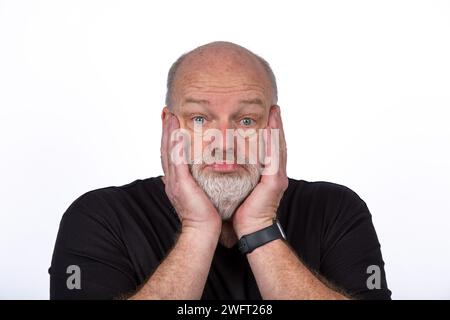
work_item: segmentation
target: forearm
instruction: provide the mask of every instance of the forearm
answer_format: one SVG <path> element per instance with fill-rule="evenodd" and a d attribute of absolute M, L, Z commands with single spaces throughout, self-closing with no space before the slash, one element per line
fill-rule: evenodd
<path fill-rule="evenodd" d="M 263 245 L 247 255 L 249 263 L 256 280 L 259 289 L 263 299 L 294 299 L 298 300 L 305 299 L 320 299 L 326 300 L 347 299 L 345 296 L 328 287 L 313 274 L 300 260 L 292 249 L 283 240 L 276 240 Z"/>
<path fill-rule="evenodd" d="M 200 299 L 202 295 L 211 264 L 218 241 L 218 235 L 212 234 L 206 234 L 198 230 L 188 228 L 182 231 L 174 247 L 168 255 L 152 275 L 137 293 L 130 298 L 134 300 L 143 299 Z"/>

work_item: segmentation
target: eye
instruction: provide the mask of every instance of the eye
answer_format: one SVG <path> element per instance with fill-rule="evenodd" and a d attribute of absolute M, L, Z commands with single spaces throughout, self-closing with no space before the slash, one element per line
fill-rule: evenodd
<path fill-rule="evenodd" d="M 192 117 L 194 118 L 192 119 L 195 125 L 203 125 L 206 119 L 202 116 L 194 116 L 196 117 Z"/>
<path fill-rule="evenodd" d="M 253 125 L 255 121 L 252 119 L 247 117 L 245 118 L 244 118 L 240 120 L 240 124 L 244 126 L 249 126 Z"/>

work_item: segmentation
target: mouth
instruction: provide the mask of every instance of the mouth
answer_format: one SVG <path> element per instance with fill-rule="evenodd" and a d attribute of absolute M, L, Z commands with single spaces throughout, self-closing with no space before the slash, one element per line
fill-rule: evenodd
<path fill-rule="evenodd" d="M 205 168 L 209 168 L 211 170 L 218 172 L 224 172 L 222 173 L 230 172 L 234 172 L 241 168 L 241 165 L 234 163 L 219 162 L 215 162 L 215 163 L 208 165 L 205 166 Z"/>

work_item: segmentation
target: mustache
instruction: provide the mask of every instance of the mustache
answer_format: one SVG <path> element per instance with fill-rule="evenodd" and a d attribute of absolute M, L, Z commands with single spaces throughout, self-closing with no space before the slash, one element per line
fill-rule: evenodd
<path fill-rule="evenodd" d="M 259 164 L 255 164 L 249 163 L 249 161 L 243 158 L 238 161 L 226 162 L 230 164 L 237 163 L 241 168 L 245 170 L 244 172 L 232 172 L 227 175 L 250 175 L 248 176 L 255 175 L 260 175 L 263 173 L 264 167 Z M 213 157 L 209 157 L 206 162 L 198 161 L 197 163 L 193 161 L 191 164 L 188 164 L 188 167 L 191 173 L 191 175 L 195 169 L 199 174 L 205 175 L 204 169 L 211 164 L 217 163 L 221 163 L 224 161 L 218 161 Z M 212 176 L 223 175 L 223 173 L 217 172 L 210 172 L 209 174 Z"/>
<path fill-rule="evenodd" d="M 223 151 L 213 151 L 193 158 L 192 161 L 193 164 L 199 164 L 203 163 L 207 164 L 211 164 L 219 162 L 220 163 L 224 162 L 232 164 L 234 163 L 241 164 L 250 164 L 250 161 L 243 155 L 237 154 L 233 151 L 227 152 L 224 155 Z"/>

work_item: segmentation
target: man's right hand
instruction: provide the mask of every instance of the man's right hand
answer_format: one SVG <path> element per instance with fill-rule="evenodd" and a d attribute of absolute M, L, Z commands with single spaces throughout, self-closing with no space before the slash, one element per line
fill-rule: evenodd
<path fill-rule="evenodd" d="M 176 145 L 184 142 L 176 141 L 171 141 L 172 132 L 180 128 L 178 118 L 166 109 L 163 115 L 163 130 L 161 144 L 161 160 L 165 176 L 163 178 L 166 193 L 177 213 L 182 223 L 182 232 L 188 232 L 192 230 L 197 230 L 214 237 L 219 235 L 221 230 L 221 218 L 214 206 L 206 194 L 199 186 L 194 179 L 189 170 L 187 162 L 177 164 L 172 162 L 170 154 Z"/>
<path fill-rule="evenodd" d="M 188 300 L 201 298 L 209 272 L 221 230 L 221 219 L 217 211 L 208 197 L 198 185 L 190 173 L 187 162 L 181 163 L 174 163 L 171 158 L 170 153 L 179 141 L 170 142 L 172 133 L 179 128 L 178 118 L 165 109 L 163 113 L 163 129 L 161 145 L 161 160 L 165 176 L 163 178 L 166 193 L 177 213 L 182 223 L 181 232 L 173 248 L 152 274 L 145 284 L 133 295 L 128 299 L 177 299 Z"/>

